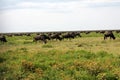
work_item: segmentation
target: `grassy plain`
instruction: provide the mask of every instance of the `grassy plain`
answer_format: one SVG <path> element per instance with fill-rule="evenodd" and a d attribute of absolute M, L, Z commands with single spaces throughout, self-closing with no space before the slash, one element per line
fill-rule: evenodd
<path fill-rule="evenodd" d="M 93 32 L 89 34 L 82 33 L 81 36 L 83 37 L 78 37 L 74 39 L 68 40 L 66 39 L 62 41 L 50 40 L 46 45 L 41 42 L 34 43 L 32 42 L 34 34 L 31 36 L 19 36 L 7 37 L 8 42 L 3 44 L 4 43 L 0 43 L 0 80 L 120 80 L 120 33 L 114 33 L 116 37 L 116 40 L 109 40 L 111 39 L 104 40 L 103 38 L 103 34 Z"/>

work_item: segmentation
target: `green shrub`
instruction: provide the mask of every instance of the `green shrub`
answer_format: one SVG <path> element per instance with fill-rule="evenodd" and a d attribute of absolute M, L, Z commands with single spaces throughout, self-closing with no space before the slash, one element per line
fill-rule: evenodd
<path fill-rule="evenodd" d="M 45 71 L 45 75 L 43 76 L 42 80 L 61 80 L 60 73 L 59 71 L 52 69 L 48 69 L 50 70 Z"/>
<path fill-rule="evenodd" d="M 78 71 L 80 72 L 76 72 L 75 76 L 74 74 L 74 79 L 77 80 L 96 80 L 96 77 L 94 76 L 92 76 L 85 71 Z"/>
<path fill-rule="evenodd" d="M 114 56 L 113 55 L 108 53 L 104 51 L 101 51 L 96 54 L 98 56 L 96 57 L 102 58 L 106 57 L 109 58 L 113 58 Z"/>
<path fill-rule="evenodd" d="M 98 74 L 97 79 L 100 80 L 118 80 L 118 76 L 117 76 L 110 72 L 106 72 L 108 73 L 102 73 Z"/>
<path fill-rule="evenodd" d="M 0 63 L 4 62 L 5 60 L 6 62 L 6 59 L 0 56 Z"/>
<path fill-rule="evenodd" d="M 78 59 L 94 59 L 96 56 L 94 53 L 83 50 L 77 50 L 79 51 L 75 51 L 74 54 Z"/>
<path fill-rule="evenodd" d="M 25 73 L 26 71 L 35 72 L 35 67 L 32 62 L 29 62 L 24 60 L 23 62 L 22 60 L 22 65 L 21 63 L 22 69 Z"/>

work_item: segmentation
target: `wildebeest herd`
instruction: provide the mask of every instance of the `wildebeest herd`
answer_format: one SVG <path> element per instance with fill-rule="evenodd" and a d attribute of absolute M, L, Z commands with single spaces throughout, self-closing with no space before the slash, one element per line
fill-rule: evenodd
<path fill-rule="evenodd" d="M 33 38 L 33 42 L 36 42 L 41 40 L 42 41 L 46 44 L 47 42 L 47 40 L 55 40 L 53 39 L 57 40 L 62 41 L 60 40 L 69 39 L 73 39 L 78 36 L 81 37 L 80 33 L 76 32 L 74 32 L 62 33 L 58 32 L 60 33 L 52 33 L 44 34 L 44 33 L 36 36 Z"/>
<path fill-rule="evenodd" d="M 83 33 L 89 34 L 90 32 L 91 31 L 87 31 L 83 32 L 85 31 L 81 32 L 56 32 L 42 33 L 36 33 L 36 36 L 33 37 L 33 42 L 41 41 L 46 44 L 48 40 L 59 40 L 60 41 L 65 39 L 69 39 L 70 40 L 75 38 L 76 37 L 82 37 L 80 33 L 81 33 L 85 32 Z M 31 36 L 32 33 L 18 33 L 14 34 L 6 34 L 2 35 L 4 34 L 0 34 L 0 42 L 4 42 L 2 43 L 7 42 L 6 36 L 12 37 L 13 35 L 16 36 L 23 36 L 21 35 Z M 104 40 L 108 38 L 109 36 L 109 38 L 114 40 L 115 38 L 115 37 L 112 31 L 96 31 L 96 33 L 99 33 L 104 34 Z M 116 31 L 117 33 L 119 32 L 117 31 Z"/>

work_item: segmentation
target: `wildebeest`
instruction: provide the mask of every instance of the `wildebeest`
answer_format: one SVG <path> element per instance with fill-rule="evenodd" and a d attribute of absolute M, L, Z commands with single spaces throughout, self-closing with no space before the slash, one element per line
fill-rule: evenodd
<path fill-rule="evenodd" d="M 114 33 L 113 35 L 112 31 L 108 31 L 108 32 L 104 34 L 104 40 L 108 38 L 106 37 L 111 37 L 109 38 L 114 40 L 115 38 Z"/>
<path fill-rule="evenodd" d="M 86 34 L 89 34 L 91 32 L 89 31 L 85 31 Z"/>
<path fill-rule="evenodd" d="M 57 39 L 61 41 L 62 39 L 61 35 L 60 37 L 61 33 L 55 33 L 51 35 L 50 36 L 51 39 L 56 39 L 57 41 Z"/>
<path fill-rule="evenodd" d="M 66 39 L 64 38 L 69 39 L 74 39 L 75 36 L 74 35 L 72 32 L 69 32 L 63 35 L 62 36 L 63 39 Z"/>
<path fill-rule="evenodd" d="M 27 36 L 31 36 L 31 33 L 26 33 L 25 35 Z"/>
<path fill-rule="evenodd" d="M 46 44 L 47 43 L 47 39 L 50 40 L 50 39 L 47 35 L 43 34 L 39 35 L 38 35 L 33 38 L 33 42 L 36 42 L 41 40 L 42 41 Z"/>
<path fill-rule="evenodd" d="M 67 33 L 62 35 L 62 38 L 65 39 L 73 39 L 78 36 L 79 37 L 81 37 L 80 32 L 67 32 Z"/>
<path fill-rule="evenodd" d="M 78 36 L 78 37 L 82 37 L 80 34 L 80 32 L 72 32 L 72 33 L 75 37 Z"/>
<path fill-rule="evenodd" d="M 21 33 L 15 33 L 14 36 L 23 36 L 25 34 Z"/>
<path fill-rule="evenodd" d="M 10 34 L 6 34 L 8 37 L 12 37 L 14 35 L 12 34 L 8 33 Z"/>
<path fill-rule="evenodd" d="M 106 31 L 101 31 L 98 33 L 104 34 L 105 32 Z"/>
<path fill-rule="evenodd" d="M 0 41 L 3 42 L 7 42 L 6 38 L 3 34 L 3 36 L 0 36 Z"/>

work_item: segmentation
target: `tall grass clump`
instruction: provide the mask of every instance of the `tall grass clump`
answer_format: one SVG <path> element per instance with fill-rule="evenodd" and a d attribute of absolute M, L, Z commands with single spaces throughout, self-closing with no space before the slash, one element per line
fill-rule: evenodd
<path fill-rule="evenodd" d="M 41 47 L 43 48 L 53 48 L 53 46 L 49 44 L 46 44 Z"/>
<path fill-rule="evenodd" d="M 96 56 L 100 58 L 105 58 L 103 57 L 112 58 L 114 57 L 113 54 L 108 53 L 105 51 L 101 51 L 97 53 Z"/>
<path fill-rule="evenodd" d="M 83 50 L 79 50 L 81 51 L 76 51 L 75 54 L 79 54 L 78 57 L 81 58 L 88 59 L 92 59 L 96 57 L 94 53 Z"/>

